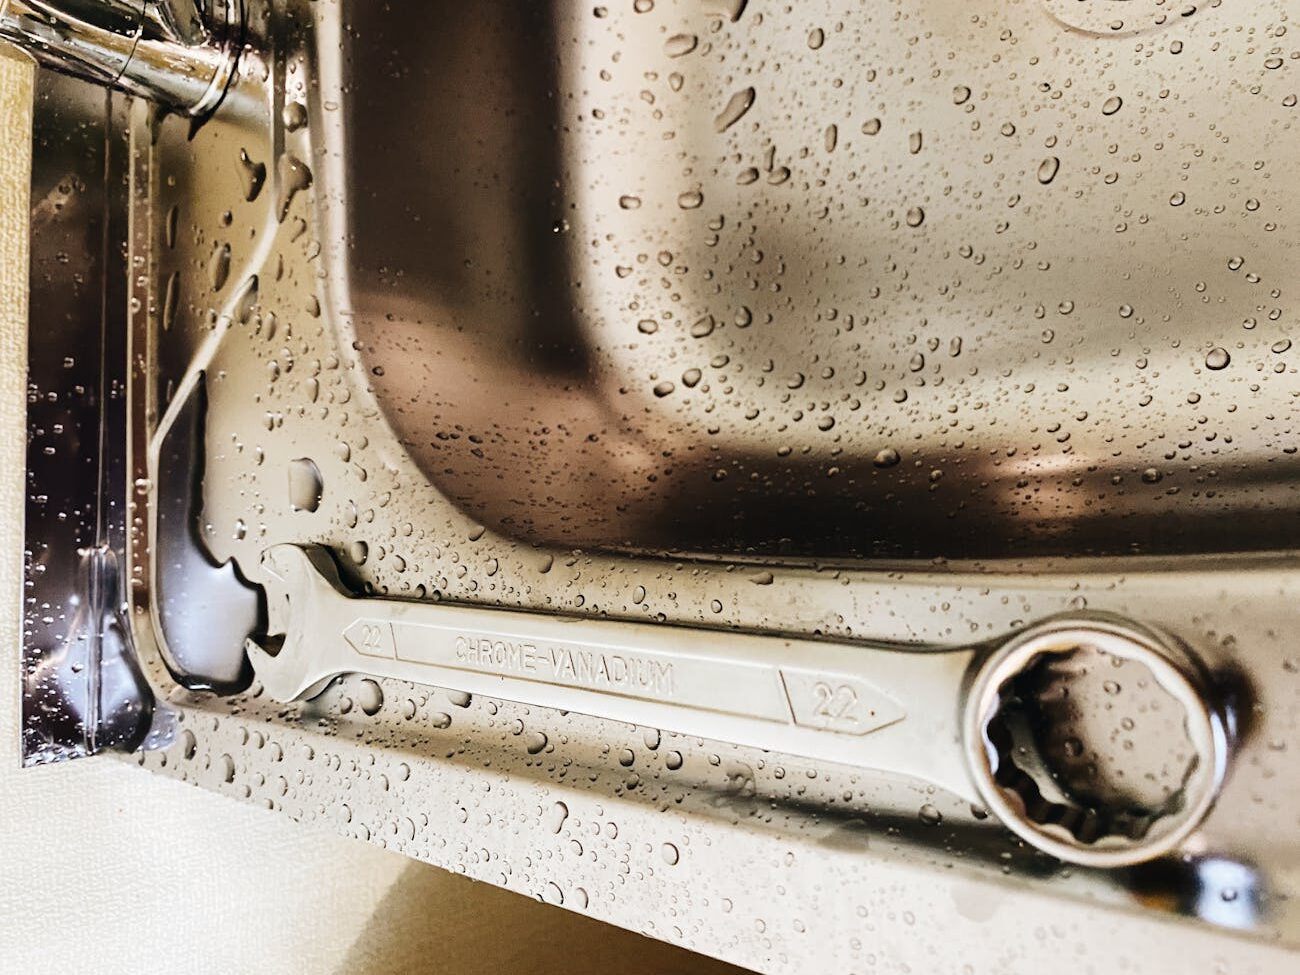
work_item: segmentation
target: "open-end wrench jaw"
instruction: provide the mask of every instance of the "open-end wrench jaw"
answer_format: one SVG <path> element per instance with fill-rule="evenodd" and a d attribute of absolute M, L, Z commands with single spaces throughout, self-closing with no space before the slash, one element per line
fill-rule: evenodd
<path fill-rule="evenodd" d="M 267 696 L 286 702 L 316 694 L 338 675 L 351 672 L 456 688 L 536 706 L 596 715 L 728 741 L 915 775 L 974 801 L 977 795 L 960 748 L 959 707 L 963 678 L 975 652 L 969 648 L 916 649 L 864 645 L 628 621 L 577 618 L 443 602 L 434 603 L 356 596 L 341 580 L 331 553 L 318 546 L 274 545 L 249 575 L 266 589 L 268 636 L 250 643 L 246 652 Z"/>
<path fill-rule="evenodd" d="M 310 629 L 308 622 L 327 609 L 329 597 L 348 596 L 347 589 L 339 577 L 336 565 L 325 549 L 319 547 L 277 544 L 264 551 L 254 580 L 262 586 L 266 597 L 267 634 L 262 640 L 247 639 L 245 649 L 254 671 L 265 690 L 274 699 L 284 701 L 314 696 L 317 686 L 329 682 L 320 678 L 317 666 L 303 640 Z"/>

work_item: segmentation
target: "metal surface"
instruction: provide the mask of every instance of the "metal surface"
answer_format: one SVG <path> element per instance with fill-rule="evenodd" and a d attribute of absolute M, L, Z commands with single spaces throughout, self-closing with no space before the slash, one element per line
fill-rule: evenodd
<path fill-rule="evenodd" d="M 75 85 L 45 89 L 38 95 L 33 151 L 40 164 L 33 172 L 30 221 L 31 232 L 30 305 L 40 320 L 29 344 L 27 412 L 26 524 L 22 672 L 23 763 L 38 764 L 91 754 L 103 748 L 136 748 L 149 730 L 153 698 L 135 662 L 120 565 L 126 535 L 126 338 L 121 317 L 129 287 L 123 246 L 128 214 L 123 180 L 128 166 L 124 111 L 111 108 L 104 92 Z"/>
<path fill-rule="evenodd" d="M 1286 64 L 1286 2 L 1197 5 L 1137 38 L 1076 34 L 1058 9 L 1117 6 L 1109 0 L 967 4 L 927 0 L 895 9 L 816 1 L 781 11 L 750 3 L 733 23 L 687 3 L 659 2 L 643 13 L 612 4 L 603 18 L 578 5 L 425 4 L 410 18 L 360 11 L 341 37 L 347 90 L 330 120 L 341 132 L 321 181 L 345 251 L 327 269 L 379 409 L 418 471 L 472 520 L 511 538 L 563 547 L 753 558 L 979 560 L 1276 550 L 1297 545 L 1300 456 L 1288 403 L 1296 391 L 1286 285 L 1292 241 L 1283 157 L 1293 137 Z M 1126 22 L 1165 5 L 1125 2 Z"/>
<path fill-rule="evenodd" d="M 136 105 L 131 116 L 130 336 L 133 619 L 145 673 L 178 722 L 170 745 L 138 757 L 148 767 L 763 971 L 1030 971 L 1049 966 L 1163 972 L 1174 944 L 1190 970 L 1292 971 L 1300 944 L 1300 839 L 1295 810 L 1300 661 L 1285 638 L 1300 622 L 1294 534 L 1296 373 L 1288 357 L 1292 126 L 1286 30 L 1293 2 L 1206 5 L 1177 18 L 1137 0 L 1119 28 L 1055 2 L 871 4 L 429 4 L 407 9 L 292 1 L 250 7 L 248 51 L 227 105 L 197 131 Z M 1062 865 L 1004 827 L 1017 816 L 913 779 L 498 699 L 490 692 L 347 674 L 309 701 L 278 702 L 245 670 L 244 639 L 266 642 L 271 613 L 254 584 L 262 553 L 276 544 L 327 548 L 350 593 L 819 642 L 909 646 L 917 655 L 986 643 L 1060 614 L 1103 613 L 1148 624 L 1203 663 L 1237 744 L 1214 809 L 1154 863 L 1106 869 Z M 1086 793 L 1159 796 L 1179 775 L 1157 763 L 1178 733 L 1204 745 L 1200 731 L 1141 707 L 1074 715 L 1053 694 L 1055 675 L 1078 662 L 1050 652 L 1022 661 L 1003 712 L 1090 728 L 1081 764 L 1067 739 L 1037 742 Z M 1160 699 L 1126 678 L 1121 698 Z"/>
<path fill-rule="evenodd" d="M 205 117 L 220 103 L 234 73 L 242 37 L 242 0 L 0 0 L 0 38 L 22 47 L 42 65 L 103 86 L 116 88 L 195 117 Z"/>

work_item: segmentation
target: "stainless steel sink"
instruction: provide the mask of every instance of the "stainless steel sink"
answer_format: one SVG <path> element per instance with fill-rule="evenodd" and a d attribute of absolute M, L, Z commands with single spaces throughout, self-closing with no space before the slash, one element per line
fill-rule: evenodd
<path fill-rule="evenodd" d="M 690 3 L 660 2 L 649 8 L 445 3 L 397 17 L 377 6 L 353 11 L 343 37 L 340 172 L 329 198 L 346 212 L 348 284 L 329 282 L 353 320 L 370 387 L 400 443 L 430 482 L 469 516 L 512 538 L 587 549 L 840 559 L 935 559 L 1230 552 L 1293 548 L 1297 529 L 1296 380 L 1285 282 L 1291 254 L 1285 164 L 1293 141 L 1290 81 L 1266 65 L 1273 47 L 1261 11 L 1214 7 L 1132 36 L 1095 37 L 1058 18 L 1089 4 L 921 2 L 877 10 L 854 3 L 802 3 L 787 12 L 753 4 L 733 22 Z"/>
<path fill-rule="evenodd" d="M 763 971 L 915 969 L 1020 951 L 1017 972 L 1078 951 L 1099 968 L 1162 971 L 1152 939 L 1185 939 L 1196 959 L 1283 972 L 1300 946 L 1300 836 L 1291 806 L 1300 752 L 1300 660 L 1288 639 L 1300 620 L 1300 427 L 1289 275 L 1300 236 L 1292 160 L 1300 157 L 1290 0 L 1172 6 L 1163 0 L 916 0 L 892 4 L 723 0 L 378 4 L 249 0 L 237 76 L 216 113 L 198 122 L 138 101 L 117 110 L 130 224 L 123 241 L 130 429 L 124 578 L 153 717 L 140 763 Z M 993 692 L 1016 702 L 1005 749 L 1069 767 L 1015 808 L 979 802 L 935 768 L 907 778 L 870 748 L 912 727 L 912 758 L 958 744 L 959 701 L 896 715 L 886 693 L 866 730 L 834 725 L 853 682 L 827 684 L 815 710 L 835 749 L 720 733 L 648 719 L 636 693 L 591 718 L 555 695 L 510 695 L 536 646 L 483 643 L 428 679 L 405 679 L 373 613 L 424 613 L 438 606 L 607 634 L 672 646 L 679 674 L 750 639 L 786 640 L 776 720 L 803 726 L 827 654 L 907 653 L 918 685 L 961 652 L 994 659 L 1060 622 L 1150 634 L 1192 661 L 1216 742 L 1216 803 L 1176 845 L 1118 864 L 1064 865 L 1016 819 L 1058 815 L 1055 790 L 1087 792 L 1096 806 L 1177 803 L 1181 733 L 1196 729 L 1161 709 L 1147 678 L 1117 680 L 1098 662 L 1028 661 Z M 276 551 L 320 569 L 362 662 L 283 694 L 249 664 L 325 646 L 284 637 Z M 717 677 L 718 699 L 744 694 Z"/>

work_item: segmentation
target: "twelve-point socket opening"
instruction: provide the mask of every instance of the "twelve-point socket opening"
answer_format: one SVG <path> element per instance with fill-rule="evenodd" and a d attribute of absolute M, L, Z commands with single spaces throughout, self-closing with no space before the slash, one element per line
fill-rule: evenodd
<path fill-rule="evenodd" d="M 1192 832 L 1213 803 L 1226 766 L 1227 742 L 1223 720 L 1210 701 L 1203 672 L 1187 653 L 1156 634 L 1104 618 L 1054 621 L 1021 634 L 992 655 L 982 668 L 971 691 L 966 730 L 968 753 L 979 789 L 987 803 L 1012 830 L 1037 847 L 1068 861 L 1097 866 L 1116 866 L 1149 860 L 1176 847 Z"/>

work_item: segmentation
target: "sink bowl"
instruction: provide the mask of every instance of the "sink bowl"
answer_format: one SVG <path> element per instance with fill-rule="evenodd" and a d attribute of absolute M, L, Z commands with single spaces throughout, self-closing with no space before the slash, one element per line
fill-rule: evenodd
<path fill-rule="evenodd" d="M 323 196 L 346 214 L 346 307 L 375 397 L 402 446 L 432 483 L 474 520 L 522 541 L 588 549 L 852 560 L 1201 553 L 1292 548 L 1300 538 L 1294 315 L 1286 284 L 1300 229 L 1289 171 L 1300 145 L 1283 33 L 1256 5 L 1208 4 L 1185 16 L 1154 3 L 928 0 L 888 6 L 821 0 L 782 7 L 754 3 L 528 4 L 444 2 L 401 11 L 374 4 L 350 11 L 341 54 L 345 89 L 337 102 L 340 182 Z"/>

